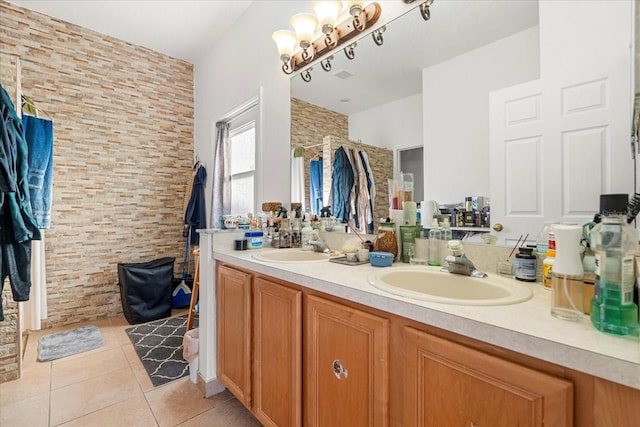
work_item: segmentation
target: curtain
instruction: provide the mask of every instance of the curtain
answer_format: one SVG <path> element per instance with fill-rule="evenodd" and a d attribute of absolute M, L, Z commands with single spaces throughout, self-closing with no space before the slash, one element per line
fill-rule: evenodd
<path fill-rule="evenodd" d="M 304 168 L 304 150 L 299 147 L 291 150 L 291 203 L 301 203 L 303 212 L 305 207 L 305 191 Z"/>
<path fill-rule="evenodd" d="M 213 191 L 211 215 L 211 219 L 210 223 L 212 228 L 221 228 L 221 218 L 225 215 L 230 214 L 231 209 L 230 186 L 230 170 L 228 157 L 230 140 L 229 131 L 229 122 L 222 121 L 216 123 L 216 143 L 214 155 L 213 176 Z"/>

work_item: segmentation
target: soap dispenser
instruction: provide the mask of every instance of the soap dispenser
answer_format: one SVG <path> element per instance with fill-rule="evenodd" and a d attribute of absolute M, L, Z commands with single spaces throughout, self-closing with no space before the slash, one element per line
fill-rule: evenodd
<path fill-rule="evenodd" d="M 434 218 L 432 224 L 431 228 L 429 231 L 429 254 L 428 265 L 437 266 L 441 266 L 441 261 L 440 240 L 442 240 L 442 233 L 439 227 L 437 218 Z"/>

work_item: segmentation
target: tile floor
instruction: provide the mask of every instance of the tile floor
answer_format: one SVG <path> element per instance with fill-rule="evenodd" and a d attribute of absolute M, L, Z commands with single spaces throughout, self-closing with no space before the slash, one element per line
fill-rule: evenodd
<path fill-rule="evenodd" d="M 106 427 L 115 426 L 202 426 L 249 427 L 261 425 L 227 390 L 206 400 L 188 376 L 157 387 L 153 386 L 125 331 L 130 326 L 124 317 L 112 318 L 59 328 L 33 332 L 28 336 L 23 366 L 23 375 L 21 379 L 0 384 L 0 427 L 77 426 Z M 38 339 L 44 335 L 85 325 L 97 325 L 105 336 L 105 346 L 95 350 L 48 362 L 37 362 Z M 173 315 L 185 314 L 180 311 L 174 311 Z"/>

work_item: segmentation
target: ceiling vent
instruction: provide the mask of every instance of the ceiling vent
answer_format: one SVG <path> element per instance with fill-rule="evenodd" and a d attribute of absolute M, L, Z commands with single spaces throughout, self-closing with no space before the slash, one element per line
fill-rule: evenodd
<path fill-rule="evenodd" d="M 353 74 L 343 69 L 333 74 L 335 76 L 341 79 L 346 79 L 351 77 L 354 76 Z"/>

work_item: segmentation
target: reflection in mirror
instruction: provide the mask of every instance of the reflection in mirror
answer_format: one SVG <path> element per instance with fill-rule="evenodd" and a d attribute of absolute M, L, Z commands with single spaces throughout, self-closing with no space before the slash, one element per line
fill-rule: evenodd
<path fill-rule="evenodd" d="M 327 110 L 311 115 L 315 123 L 304 125 L 304 130 L 299 124 L 304 117 L 296 112 L 300 104 L 292 101 L 292 147 L 317 146 L 326 134 L 391 150 L 396 158 L 383 167 L 394 177 L 403 172 L 411 172 L 421 180 L 416 200 L 435 199 L 445 204 L 462 199 L 472 191 L 478 195 L 489 194 L 487 171 L 482 172 L 480 180 L 469 180 L 476 188 L 465 187 L 460 196 L 453 194 L 430 194 L 424 186 L 424 170 L 399 170 L 402 159 L 398 152 L 423 147 L 423 129 L 422 70 L 457 57 L 468 57 L 465 64 L 469 79 L 473 82 L 473 70 L 486 68 L 486 60 L 478 51 L 482 47 L 529 29 L 523 43 L 528 43 L 530 39 L 537 39 L 537 1 L 501 2 L 461 2 L 435 2 L 432 8 L 432 18 L 426 23 L 414 9 L 386 25 L 383 46 L 377 46 L 368 37 L 358 41 L 356 60 L 350 61 L 340 51 L 334 54 L 331 73 L 314 69 L 314 78 L 308 83 L 296 76 L 291 79 L 291 97 Z M 532 60 L 524 60 L 520 54 L 515 61 L 525 64 L 510 71 L 502 84 L 506 86 L 538 77 L 538 44 L 531 49 Z M 467 98 L 468 106 L 459 105 L 460 117 L 451 119 L 457 128 L 464 111 L 469 115 L 466 126 L 475 127 L 477 121 L 487 119 L 486 93 L 482 107 L 468 95 L 481 96 L 454 88 L 455 93 Z M 459 157 L 465 155 L 465 144 L 474 145 L 471 139 L 446 152 L 430 157 L 431 162 L 442 164 L 459 163 Z M 434 134 L 433 141 L 436 146 L 449 142 Z M 304 181 L 309 182 L 308 157 L 305 161 Z M 432 83 L 437 86 L 444 84 L 439 75 L 434 75 Z M 388 209 L 386 198 L 381 197 L 381 213 Z M 386 186 L 386 180 L 379 179 L 378 189 Z M 442 99 L 434 99 L 433 104 L 442 107 Z M 518 45 L 503 54 L 508 55 L 512 49 L 525 49 Z M 477 157 L 476 149 L 472 149 L 471 157 Z M 530 67 L 532 71 L 521 72 L 522 68 Z M 477 167 L 487 168 L 482 160 Z M 313 150 L 307 157 L 318 156 Z M 426 149 L 424 157 L 434 150 Z M 309 190 L 304 194 L 308 204 Z M 413 159 L 422 165 L 423 159 Z M 318 121 L 320 117 L 327 117 L 325 121 Z M 487 159 L 487 153 L 479 153 Z"/>
<path fill-rule="evenodd" d="M 396 158 L 399 150 L 423 145 L 424 200 L 436 200 L 441 204 L 461 203 L 467 196 L 489 196 L 493 204 L 496 195 L 491 193 L 492 186 L 490 134 L 489 94 L 537 81 L 547 90 L 547 82 L 540 79 L 543 68 L 555 77 L 553 84 L 590 81 L 609 72 L 595 67 L 586 67 L 592 74 L 577 69 L 594 61 L 594 56 L 574 47 L 620 52 L 620 46 L 630 44 L 619 33 L 593 45 L 595 29 L 604 28 L 608 34 L 616 29 L 629 30 L 629 10 L 620 15 L 620 8 L 629 7 L 616 2 L 615 13 L 606 10 L 607 20 L 591 16 L 604 13 L 587 0 L 563 3 L 530 1 L 460 1 L 435 1 L 431 7 L 431 19 L 426 23 L 414 9 L 387 24 L 384 46 L 376 46 L 367 38 L 358 42 L 356 61 L 348 61 L 341 52 L 334 54 L 331 72 L 324 72 L 318 67 L 311 82 L 307 84 L 294 74 L 291 81 L 291 97 L 328 110 L 344 125 L 338 137 L 390 149 Z M 581 221 L 597 209 L 594 194 L 607 191 L 632 191 L 626 163 L 622 167 L 617 153 L 605 159 L 598 183 L 580 195 L 584 203 L 579 203 L 559 191 L 540 187 L 545 181 L 538 175 L 549 163 L 525 155 L 515 169 L 526 170 L 536 194 L 521 199 L 530 203 L 522 208 L 527 220 L 522 223 L 534 224 L 533 237 L 543 219 Z M 625 139 L 614 136 L 625 123 L 615 123 L 615 130 L 602 141 L 602 150 L 609 150 Z M 499 238 L 516 241 L 523 231 L 506 223 Z M 620 81 L 625 81 L 624 74 L 612 74 L 612 93 L 619 93 Z M 612 101 L 623 121 L 630 119 L 630 112 L 618 108 L 624 95 Z M 313 131 L 318 139 L 333 132 L 328 126 Z M 557 165 L 555 183 L 564 182 L 562 165 Z M 562 56 L 577 50 L 578 61 L 565 61 Z M 623 169 L 624 178 L 613 178 L 610 171 Z M 292 145 L 301 143 L 296 138 L 292 111 Z M 568 19 L 577 13 L 570 8 L 578 8 L 583 20 Z M 546 43 L 545 64 L 541 59 L 541 43 Z M 399 174 L 397 158 L 389 167 Z M 509 203 L 521 202 L 505 191 L 504 195 L 512 198 Z M 625 58 L 617 58 L 620 67 L 625 68 Z M 510 215 L 518 217 L 519 207 Z M 557 11 L 563 15 L 554 20 Z"/>

